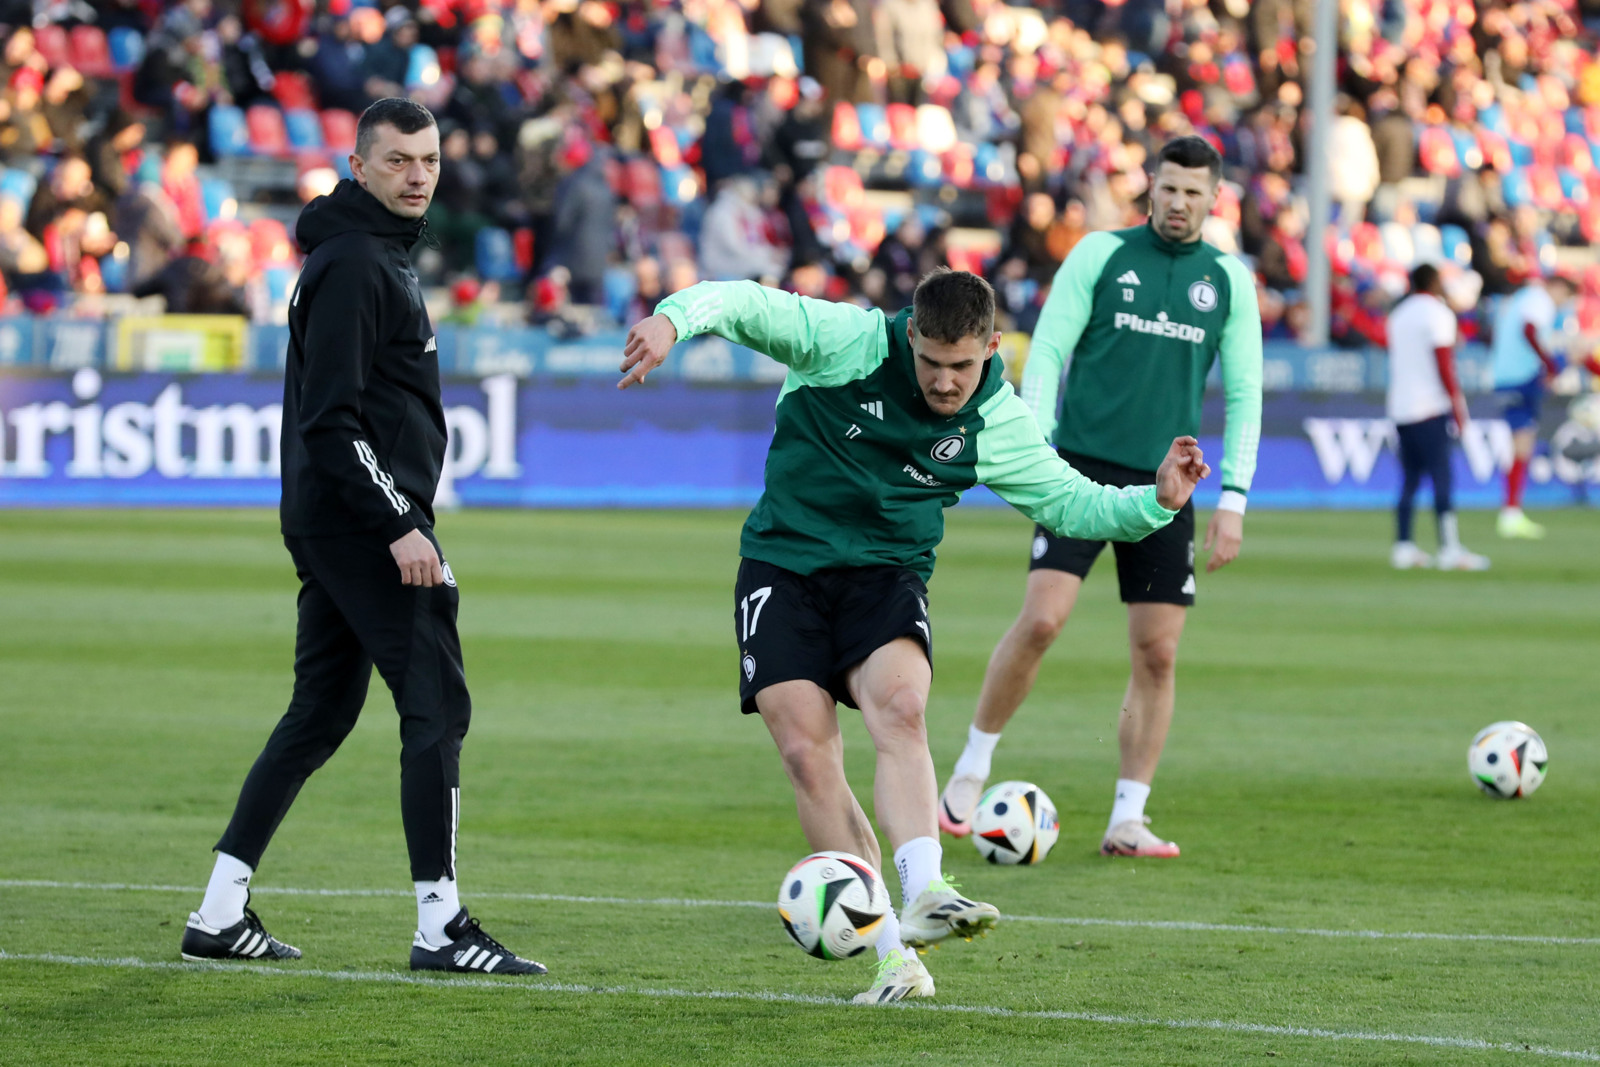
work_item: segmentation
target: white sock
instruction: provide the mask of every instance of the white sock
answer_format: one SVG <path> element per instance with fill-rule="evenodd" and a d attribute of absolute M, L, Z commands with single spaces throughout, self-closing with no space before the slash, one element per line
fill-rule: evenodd
<path fill-rule="evenodd" d="M 1440 547 L 1441 551 L 1459 551 L 1460 547 L 1457 517 L 1453 511 L 1438 514 L 1438 530 Z"/>
<path fill-rule="evenodd" d="M 938 839 L 931 837 L 919 837 L 905 843 L 895 851 L 894 861 L 902 886 L 903 905 L 907 906 L 935 880 L 941 876 L 942 848 Z"/>
<path fill-rule="evenodd" d="M 434 881 L 418 881 L 414 883 L 418 905 L 418 931 L 429 944 L 438 947 L 443 946 L 451 941 L 445 930 L 446 924 L 456 917 L 461 909 L 455 880 L 447 878 Z"/>
<path fill-rule="evenodd" d="M 1142 819 L 1146 803 L 1151 790 L 1151 785 L 1128 779 L 1117 779 L 1115 800 L 1107 831 L 1126 821 Z"/>
<path fill-rule="evenodd" d="M 966 745 L 956 764 L 954 774 L 959 775 L 969 775 L 987 780 L 990 773 L 992 756 L 1001 737 L 1000 733 L 985 733 L 972 724 L 969 728 L 969 737 Z"/>
<path fill-rule="evenodd" d="M 220 930 L 234 925 L 243 919 L 248 897 L 249 883 L 254 871 L 246 863 L 230 855 L 219 852 L 199 911 L 200 916 L 207 925 Z"/>
<path fill-rule="evenodd" d="M 896 914 L 892 908 L 885 915 L 882 929 L 876 943 L 877 954 L 880 961 L 886 958 L 892 952 L 898 950 L 904 952 L 906 949 L 900 939 L 900 928 Z"/>

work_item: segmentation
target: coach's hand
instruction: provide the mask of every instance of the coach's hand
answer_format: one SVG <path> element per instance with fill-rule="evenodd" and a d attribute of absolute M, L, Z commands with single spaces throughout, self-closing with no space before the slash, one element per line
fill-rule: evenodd
<path fill-rule="evenodd" d="M 402 585 L 413 585 L 428 588 L 443 584 L 442 568 L 437 551 L 431 541 L 418 530 L 413 529 L 390 545 L 390 550 L 400 570 Z"/>
<path fill-rule="evenodd" d="M 1206 568 L 1207 573 L 1211 573 L 1232 562 L 1239 554 L 1242 542 L 1242 525 L 1243 515 L 1236 511 L 1217 509 L 1209 522 L 1203 546 L 1204 550 L 1211 553 Z"/>
<path fill-rule="evenodd" d="M 676 327 L 665 315 L 655 314 L 634 325 L 628 335 L 620 370 L 627 372 L 618 385 L 618 389 L 626 389 L 631 385 L 643 382 L 648 373 L 663 363 L 678 338 Z"/>
<path fill-rule="evenodd" d="M 1209 475 L 1210 471 L 1195 437 L 1183 436 L 1175 439 L 1157 472 L 1157 500 L 1162 506 L 1171 510 L 1180 509 L 1189 499 L 1198 482 Z"/>

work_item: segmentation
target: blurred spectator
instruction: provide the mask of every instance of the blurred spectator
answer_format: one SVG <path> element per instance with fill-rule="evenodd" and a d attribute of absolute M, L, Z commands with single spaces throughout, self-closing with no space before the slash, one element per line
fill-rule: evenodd
<path fill-rule="evenodd" d="M 1027 278 L 1039 285 L 1048 285 L 1061 261 L 1054 255 L 1050 245 L 1050 233 L 1058 219 L 1055 204 L 1048 193 L 1038 192 L 1027 195 L 1022 210 L 1012 224 L 1001 258 L 1000 272 L 1002 277 Z"/>
<path fill-rule="evenodd" d="M 864 0 L 804 0 L 801 9 L 804 69 L 821 84 L 830 103 L 858 101 L 869 98 L 871 90 L 871 71 L 882 70 L 882 61 L 877 59 L 870 5 Z"/>
<path fill-rule="evenodd" d="M 919 104 L 924 99 L 924 86 L 942 77 L 945 72 L 944 22 L 937 0 L 880 0 L 874 11 L 877 52 L 886 66 L 890 98 L 896 102 Z"/>
<path fill-rule="evenodd" d="M 175 209 L 179 228 L 185 240 L 193 240 L 201 236 L 205 223 L 205 212 L 201 187 L 197 173 L 198 151 L 193 143 L 181 140 L 170 143 L 161 170 L 161 185 L 163 191 Z"/>
<path fill-rule="evenodd" d="M 47 268 L 48 260 L 42 243 L 23 226 L 23 203 L 14 195 L 0 194 L 0 274 L 13 289 L 19 275 L 36 273 Z"/>
<path fill-rule="evenodd" d="M 31 65 L 22 67 L 11 74 L 4 104 L 0 109 L 4 114 L 4 124 L 0 126 L 0 148 L 9 164 L 22 164 L 54 146 L 55 135 L 40 106 L 45 77 Z"/>
<path fill-rule="evenodd" d="M 168 314 L 224 314 L 247 315 L 249 311 L 242 293 L 231 284 L 221 267 L 212 260 L 213 252 L 203 241 L 192 241 L 183 255 L 173 260 L 149 278 L 132 288 L 131 292 L 137 297 L 162 296 Z"/>
<path fill-rule="evenodd" d="M 1339 117 L 1335 119 L 1330 137 L 1331 195 L 1340 206 L 1339 223 L 1346 228 L 1362 221 L 1368 204 L 1380 181 L 1379 165 L 1371 129 L 1365 121 L 1364 111 L 1359 103 L 1346 99 L 1341 102 Z"/>
<path fill-rule="evenodd" d="M 34 237 L 48 244 L 47 232 L 69 211 L 74 210 L 86 214 L 105 211 L 108 205 L 105 195 L 94 186 L 90 164 L 80 155 L 67 155 L 58 162 L 46 182 L 41 185 L 34 195 L 27 217 L 26 228 Z"/>
<path fill-rule="evenodd" d="M 276 81 L 259 39 L 254 33 L 246 32 L 240 17 L 229 12 L 217 22 L 216 34 L 220 48 L 221 75 L 227 101 L 241 109 L 268 99 Z"/>
<path fill-rule="evenodd" d="M 725 180 L 705 215 L 701 230 L 700 263 L 706 277 L 713 280 L 768 279 L 775 282 L 783 277 L 789 266 L 789 251 L 773 240 L 761 202 L 761 186 L 751 176 L 741 175 Z"/>
<path fill-rule="evenodd" d="M 776 129 L 766 148 L 765 165 L 787 183 L 801 180 L 823 163 L 830 149 L 830 137 L 821 84 L 811 77 L 801 77 L 797 86 L 798 100 Z"/>
<path fill-rule="evenodd" d="M 916 212 L 908 212 L 894 231 L 887 236 L 879 246 L 870 267 L 879 272 L 880 295 L 874 300 L 881 308 L 898 310 L 909 305 L 916 286 L 924 274 L 922 257 L 926 235 L 925 227 Z"/>
<path fill-rule="evenodd" d="M 382 39 L 365 49 L 363 60 L 364 85 L 368 95 L 377 98 L 402 96 L 410 62 L 411 49 L 419 42 L 420 30 L 409 9 L 403 6 L 396 6 L 389 9 L 386 15 L 386 29 Z"/>
<path fill-rule="evenodd" d="M 147 132 L 146 124 L 127 111 L 117 108 L 89 144 L 87 154 L 95 183 L 107 197 L 114 200 L 126 192 L 144 156 L 143 145 Z"/>
<path fill-rule="evenodd" d="M 570 140 L 560 162 L 566 173 L 556 191 L 550 263 L 566 270 L 569 280 L 565 290 L 574 304 L 595 305 L 602 303 L 604 274 L 615 243 L 614 236 L 615 197 L 607 180 L 601 149 L 597 150 L 584 138 Z"/>
<path fill-rule="evenodd" d="M 654 314 L 658 304 L 666 295 L 660 262 L 653 257 L 645 256 L 634 262 L 634 293 L 629 302 L 624 325 L 631 325 Z"/>
<path fill-rule="evenodd" d="M 486 310 L 498 302 L 500 294 L 499 284 L 493 280 L 480 284 L 476 278 L 459 279 L 451 288 L 451 309 L 440 321 L 446 324 L 470 327 L 476 325 Z"/>
<path fill-rule="evenodd" d="M 344 109 L 359 114 L 372 101 L 367 91 L 364 63 L 366 46 L 354 36 L 349 18 L 330 15 L 322 32 L 305 44 L 309 52 L 305 66 L 312 79 L 319 100 L 324 106 Z"/>
<path fill-rule="evenodd" d="M 129 248 L 128 280 L 130 288 L 144 282 L 162 269 L 186 245 L 177 210 L 159 183 L 159 164 L 151 159 L 144 164 L 114 206 L 112 223 L 117 235 Z"/>

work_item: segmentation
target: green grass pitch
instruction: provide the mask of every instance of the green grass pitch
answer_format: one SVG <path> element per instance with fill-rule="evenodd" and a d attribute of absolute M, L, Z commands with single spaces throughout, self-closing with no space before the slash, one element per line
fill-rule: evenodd
<path fill-rule="evenodd" d="M 1061 808 L 1062 840 L 1040 869 L 990 868 L 967 842 L 946 841 L 948 871 L 1010 916 L 990 937 L 928 953 L 939 994 L 930 1006 L 862 1010 L 838 1002 L 869 984 L 866 961 L 815 962 L 787 943 L 771 902 L 784 869 L 806 852 L 775 751 L 760 723 L 737 715 L 731 591 L 741 516 L 731 513 L 468 513 L 443 516 L 439 529 L 464 596 L 461 623 L 476 712 L 465 750 L 460 865 L 463 896 L 494 934 L 552 967 L 548 980 L 411 981 L 405 963 L 414 917 L 398 814 L 397 721 L 380 682 L 350 742 L 305 789 L 263 862 L 254 903 L 274 932 L 306 951 L 296 964 L 213 969 L 178 964 L 177 941 L 244 773 L 289 696 L 294 590 L 293 572 L 267 512 L 0 512 L 0 1064 L 669 1064 L 1348 1064 L 1600 1062 L 1600 728 L 1595 699 L 1600 516 L 1580 510 L 1551 515 L 1545 543 L 1496 543 L 1486 515 L 1465 516 L 1466 540 L 1495 559 L 1489 574 L 1391 573 L 1387 515 L 1252 513 L 1242 560 L 1201 583 L 1181 654 L 1177 719 L 1149 810 L 1185 853 L 1178 861 L 1108 861 L 1095 855 L 1115 773 L 1115 714 L 1126 677 L 1124 622 L 1107 556 L 997 756 L 996 776 L 1037 780 Z M 1029 527 L 1015 514 L 957 509 L 931 591 L 938 665 L 928 720 L 941 782 L 959 749 L 986 659 L 1020 603 Z M 1550 779 L 1532 799 L 1497 803 L 1477 794 L 1464 765 L 1474 731 L 1500 718 L 1526 718 L 1551 745 Z M 849 769 L 870 812 L 870 749 L 858 719 L 845 715 Z M 1434 938 L 1327 936 L 1342 931 L 1440 934 Z M 285 893 L 282 889 L 377 890 L 370 895 Z"/>

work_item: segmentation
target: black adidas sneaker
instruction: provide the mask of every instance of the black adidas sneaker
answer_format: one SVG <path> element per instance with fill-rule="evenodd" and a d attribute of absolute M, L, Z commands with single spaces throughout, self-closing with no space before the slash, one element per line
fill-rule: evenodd
<path fill-rule="evenodd" d="M 237 923 L 224 929 L 213 928 L 205 923 L 198 912 L 190 914 L 181 943 L 181 955 L 184 960 L 195 962 L 214 960 L 299 959 L 303 955 L 298 948 L 279 941 L 266 932 L 260 918 L 247 906 L 244 910 L 244 917 Z"/>
<path fill-rule="evenodd" d="M 537 962 L 521 958 L 482 930 L 478 920 L 469 917 L 464 907 L 445 927 L 445 934 L 452 939 L 447 945 L 437 947 L 429 943 L 419 931 L 415 936 L 410 957 L 411 970 L 444 971 L 454 973 L 536 975 L 547 974 L 547 967 Z"/>

